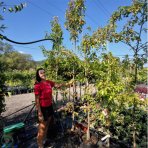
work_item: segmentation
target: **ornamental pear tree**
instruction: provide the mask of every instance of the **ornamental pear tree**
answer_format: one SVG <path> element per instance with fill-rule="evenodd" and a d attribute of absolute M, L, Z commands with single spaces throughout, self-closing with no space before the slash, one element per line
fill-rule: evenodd
<path fill-rule="evenodd" d="M 82 31 L 82 28 L 85 23 L 84 16 L 85 10 L 85 6 L 84 4 L 85 0 L 70 0 L 70 2 L 68 4 L 68 9 L 66 11 L 66 20 L 65 25 L 66 29 L 70 32 L 70 38 L 76 45 L 76 42 L 78 38 L 79 33 L 83 32 Z"/>
<path fill-rule="evenodd" d="M 58 18 L 59 17 L 54 17 L 52 22 L 51 20 L 51 28 L 52 26 L 51 30 L 52 32 L 50 34 L 46 33 L 45 37 L 46 39 L 51 38 L 54 40 L 53 44 L 52 51 L 60 51 L 62 46 L 63 36 L 63 32 L 59 23 Z M 56 67 L 54 69 L 55 71 L 56 81 L 58 78 L 58 62 L 59 62 L 57 57 L 59 56 L 59 52 L 51 52 L 47 50 L 46 50 L 44 46 L 41 47 L 43 50 L 44 55 L 48 57 L 45 63 L 46 63 L 45 66 L 46 64 L 46 68 L 49 68 L 47 64 L 47 63 L 48 63 L 52 62 L 50 65 L 52 65 L 53 62 L 53 64 L 54 66 L 52 67 Z M 50 61 L 50 62 L 48 61 L 49 59 Z M 54 71 L 52 72 L 53 74 L 54 72 Z M 50 60 L 51 59 L 53 60 Z"/>
<path fill-rule="evenodd" d="M 145 62 L 146 64 L 147 50 L 147 41 L 146 41 L 142 38 L 143 34 L 146 34 L 147 13 L 147 1 L 145 0 L 140 0 L 142 1 L 134 0 L 131 6 L 125 6 L 121 7 L 116 11 L 113 14 L 110 19 L 110 23 L 113 27 L 119 21 L 124 19 L 125 21 L 124 25 L 123 23 L 123 28 L 120 27 L 122 30 L 117 31 L 118 27 L 116 26 L 115 32 L 112 32 L 111 37 L 110 35 L 109 41 L 119 43 L 117 42 L 121 42 L 129 46 L 132 51 L 133 51 L 134 55 L 134 70 L 135 68 L 134 75 L 133 84 L 135 88 L 135 84 L 136 86 L 138 81 L 137 78 L 139 77 L 137 77 L 139 66 L 140 65 L 144 65 Z M 133 101 L 134 108 L 133 109 L 133 147 L 135 148 L 136 146 L 136 133 L 135 116 L 135 98 Z"/>
<path fill-rule="evenodd" d="M 84 17 L 85 13 L 85 0 L 70 0 L 70 2 L 68 4 L 68 9 L 66 11 L 66 20 L 65 25 L 66 29 L 70 32 L 70 41 L 71 39 L 74 43 L 74 47 L 76 52 L 76 43 L 78 40 L 78 36 L 80 32 L 81 34 L 82 30 L 82 29 L 85 23 Z M 73 66 L 73 81 L 75 78 L 75 70 Z M 73 89 L 73 93 L 75 93 L 75 84 L 72 85 L 74 85 Z"/>
<path fill-rule="evenodd" d="M 111 26 L 115 26 L 116 25 L 116 28 L 107 39 L 111 42 L 117 42 L 115 43 L 121 42 L 129 46 L 132 51 L 133 51 L 134 55 L 135 70 L 134 79 L 133 81 L 135 85 L 137 82 L 137 71 L 139 67 L 139 64 L 145 65 L 143 64 L 146 62 L 147 48 L 147 42 L 144 38 L 143 40 L 144 33 L 146 36 L 146 32 L 147 14 L 147 3 L 145 0 L 143 1 L 137 1 L 137 0 L 133 2 L 131 6 L 125 6 L 121 7 L 116 11 L 113 14 L 110 19 L 110 24 Z M 121 20 L 124 20 L 123 26 L 122 28 L 121 25 L 119 30 L 118 27 L 116 24 Z M 119 31 L 116 30 L 118 29 Z"/>
<path fill-rule="evenodd" d="M 47 69 L 47 74 L 49 72 L 48 76 L 51 76 L 48 78 L 56 80 L 56 68 L 55 64 L 57 60 L 58 62 L 59 69 L 58 72 L 58 80 L 62 81 L 63 80 L 68 80 L 72 79 L 73 74 L 72 69 L 73 71 L 73 62 L 75 62 L 75 66 L 76 72 L 77 75 L 80 70 L 79 63 L 80 59 L 72 52 L 64 47 L 63 47 L 58 51 L 54 50 L 48 51 L 44 49 L 43 52 L 43 53 L 47 58 L 47 60 L 45 60 L 44 65 L 48 70 Z M 56 56 L 57 54 L 58 52 L 58 56 Z"/>
<path fill-rule="evenodd" d="M 53 21 L 51 21 L 51 28 L 52 26 L 51 31 L 52 31 L 50 35 L 50 38 L 54 39 L 53 48 L 53 50 L 60 50 L 60 46 L 62 46 L 63 38 L 63 32 L 61 27 L 59 23 L 58 17 L 57 16 L 53 18 Z M 45 38 L 47 38 L 46 36 Z"/>
<path fill-rule="evenodd" d="M 83 68 L 84 69 L 84 73 L 83 76 L 85 80 L 82 80 L 86 82 L 86 86 L 88 86 L 89 80 L 90 78 L 91 80 L 91 68 L 90 66 L 96 56 L 96 49 L 93 49 L 92 44 L 92 36 L 91 36 L 87 34 L 85 34 L 82 39 L 81 43 L 79 47 L 80 52 L 83 59 L 81 63 L 80 64 Z"/>

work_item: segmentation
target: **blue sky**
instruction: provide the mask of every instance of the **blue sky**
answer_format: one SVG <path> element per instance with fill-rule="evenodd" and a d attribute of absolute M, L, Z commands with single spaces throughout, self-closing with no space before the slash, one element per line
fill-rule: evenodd
<path fill-rule="evenodd" d="M 66 9 L 68 8 L 68 4 L 69 0 L 12 0 L 4 0 L 5 4 L 10 6 L 13 5 L 21 3 L 26 3 L 27 5 L 26 6 L 21 12 L 17 13 L 11 13 L 5 12 L 3 13 L 1 12 L 4 17 L 5 20 L 1 23 L 5 24 L 7 28 L 4 32 L 3 34 L 9 38 L 16 41 L 23 42 L 27 42 L 45 38 L 44 37 L 46 32 L 50 33 L 51 29 L 50 22 L 53 18 L 54 16 L 58 16 L 60 24 L 62 28 L 64 33 L 63 38 L 64 36 L 64 40 L 63 45 L 72 50 L 73 46 L 70 40 L 69 41 L 70 36 L 68 31 L 64 28 L 65 16 Z M 130 0 L 86 0 L 86 17 L 85 15 L 86 24 L 83 29 L 84 29 L 84 32 L 88 26 L 91 26 L 93 32 L 94 31 L 99 27 L 102 27 L 106 25 L 112 13 L 120 6 L 130 5 L 133 2 Z M 46 48 L 50 50 L 52 45 L 52 41 L 45 41 L 47 42 L 42 42 L 34 44 L 26 45 L 18 45 L 11 43 L 15 49 L 23 53 L 31 54 L 34 60 L 38 61 L 41 60 L 45 59 L 45 58 L 42 53 L 42 50 L 38 47 L 44 45 L 45 47 Z M 116 44 L 108 44 L 108 51 L 112 51 L 114 55 L 124 55 L 128 53 L 132 54 L 134 54 L 129 52 L 129 48 L 123 44 L 120 43 Z"/>

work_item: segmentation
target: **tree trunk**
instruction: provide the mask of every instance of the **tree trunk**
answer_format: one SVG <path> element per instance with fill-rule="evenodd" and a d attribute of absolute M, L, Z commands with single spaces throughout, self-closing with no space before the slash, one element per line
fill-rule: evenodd
<path fill-rule="evenodd" d="M 133 106 L 134 104 L 133 111 L 133 148 L 136 148 L 136 137 L 135 124 L 134 125 L 135 121 L 134 123 L 135 119 L 135 97 L 134 99 Z M 134 82 L 135 88 L 137 84 L 137 68 L 138 60 L 137 62 L 138 58 L 137 55 L 137 51 L 136 49 L 135 56 L 135 71 Z"/>
<path fill-rule="evenodd" d="M 81 81 L 80 83 L 80 99 L 81 97 Z"/>
<path fill-rule="evenodd" d="M 88 108 L 88 112 L 87 117 L 88 121 L 87 134 L 87 140 L 90 140 L 90 110 Z"/>

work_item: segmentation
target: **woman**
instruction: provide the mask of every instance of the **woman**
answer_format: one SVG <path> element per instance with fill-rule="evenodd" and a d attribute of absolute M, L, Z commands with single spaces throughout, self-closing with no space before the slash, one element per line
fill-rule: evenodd
<path fill-rule="evenodd" d="M 39 68 L 36 73 L 36 82 L 34 87 L 35 99 L 36 103 L 36 107 L 38 114 L 39 124 L 37 138 L 38 147 L 41 148 L 43 148 L 43 141 L 46 136 L 47 130 L 48 130 L 48 126 L 52 118 L 53 113 L 52 100 L 52 87 L 54 87 L 58 88 L 62 86 L 67 86 L 64 84 L 56 84 L 56 83 L 52 81 L 46 80 L 46 77 L 45 72 L 43 68 Z"/>

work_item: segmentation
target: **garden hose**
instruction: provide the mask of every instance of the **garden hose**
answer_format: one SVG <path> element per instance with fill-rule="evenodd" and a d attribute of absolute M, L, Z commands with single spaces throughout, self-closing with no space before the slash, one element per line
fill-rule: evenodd
<path fill-rule="evenodd" d="M 27 44 L 31 44 L 44 41 L 51 40 L 54 42 L 56 41 L 53 39 L 47 38 L 39 40 L 28 42 L 17 42 L 12 40 L 1 34 L 0 35 L 0 39 L 4 39 L 12 43 L 19 44 L 23 44 L 23 45 Z"/>

